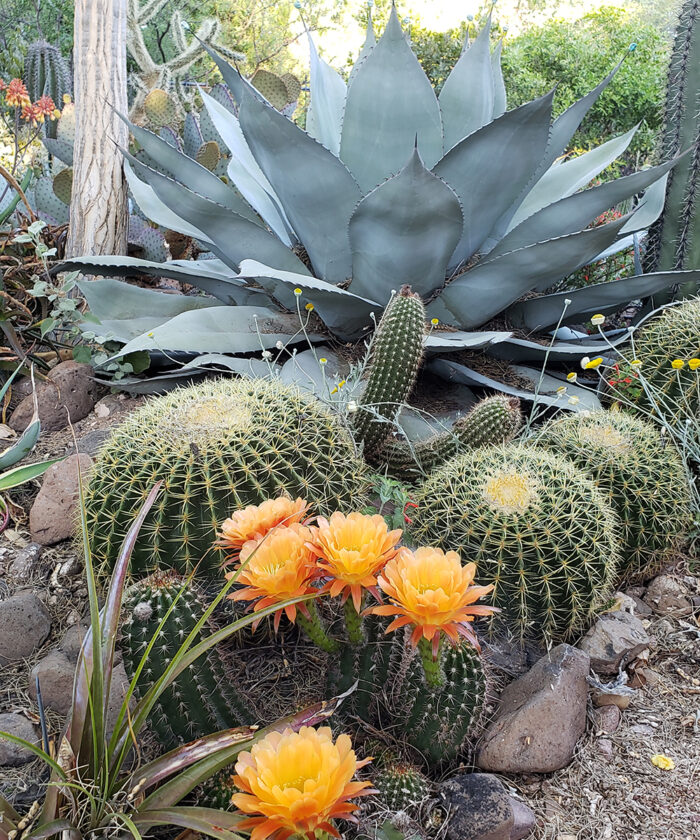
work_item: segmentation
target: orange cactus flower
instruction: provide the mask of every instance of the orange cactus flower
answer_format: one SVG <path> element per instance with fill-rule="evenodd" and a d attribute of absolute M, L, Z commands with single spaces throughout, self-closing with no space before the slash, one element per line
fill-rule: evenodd
<path fill-rule="evenodd" d="M 268 533 L 265 538 L 246 542 L 241 549 L 240 558 L 243 567 L 237 580 L 245 586 L 227 597 L 237 601 L 255 601 L 254 612 L 275 604 L 316 592 L 311 584 L 317 575 L 313 552 L 307 547 L 312 537 L 311 529 L 298 523 L 293 523 L 289 526 L 276 529 Z M 274 630 L 278 629 L 283 611 L 292 623 L 296 620 L 298 606 L 292 603 L 274 613 Z M 229 579 L 236 573 L 230 572 L 225 577 Z M 259 625 L 259 620 L 253 624 L 253 630 Z M 300 611 L 305 611 L 305 606 L 299 606 Z"/>
<path fill-rule="evenodd" d="M 6 87 L 5 100 L 7 105 L 11 107 L 18 107 L 22 108 L 31 105 L 31 100 L 29 96 L 28 91 L 22 80 L 18 78 L 13 78 Z"/>
<path fill-rule="evenodd" d="M 235 558 L 246 542 L 259 539 L 279 525 L 289 525 L 302 522 L 310 506 L 300 498 L 293 500 L 285 495 L 274 499 L 267 500 L 259 505 L 251 505 L 235 512 L 222 525 L 216 545 L 227 550 L 230 557 Z"/>
<path fill-rule="evenodd" d="M 337 818 L 357 822 L 352 813 L 358 808 L 348 800 L 359 796 L 374 793 L 369 782 L 351 781 L 357 769 L 367 764 L 370 760 L 357 761 L 349 736 L 341 734 L 334 743 L 330 728 L 301 727 L 298 733 L 288 728 L 283 732 L 272 732 L 250 749 L 239 754 L 232 780 L 242 792 L 233 794 L 232 802 L 242 813 L 255 815 L 241 821 L 237 828 L 251 830 L 251 840 L 286 840 L 291 837 L 304 837 L 315 840 L 317 831 L 341 837 L 331 820 Z"/>
<path fill-rule="evenodd" d="M 392 603 L 371 608 L 368 612 L 380 615 L 397 615 L 387 629 L 387 633 L 409 624 L 415 626 L 410 641 L 415 647 L 422 637 L 432 643 L 433 657 L 437 656 L 442 631 L 454 645 L 463 637 L 479 651 L 479 643 L 469 623 L 477 616 L 498 612 L 496 608 L 473 603 L 492 591 L 494 586 L 473 586 L 476 564 L 470 563 L 463 566 L 457 553 L 453 551 L 444 552 L 440 549 L 423 547 L 414 552 L 406 548 L 400 549 L 395 558 L 388 562 L 378 580 L 379 586 Z"/>
<path fill-rule="evenodd" d="M 401 529 L 389 531 L 382 515 L 367 515 L 354 512 L 347 515 L 335 511 L 328 520 L 322 517 L 317 518 L 318 527 L 312 529 L 314 536 L 311 548 L 319 559 L 318 567 L 322 574 L 331 578 L 320 591 L 329 593 L 333 597 L 343 594 L 343 604 L 351 596 L 357 613 L 361 608 L 363 588 L 373 592 L 377 600 L 381 600 L 377 589 L 377 575 L 385 565 L 397 552 L 396 546 L 402 535 Z"/>
<path fill-rule="evenodd" d="M 44 116 L 39 109 L 36 104 L 30 104 L 32 103 L 22 106 L 21 117 L 24 121 L 29 122 L 33 125 L 38 125 L 44 122 Z"/>

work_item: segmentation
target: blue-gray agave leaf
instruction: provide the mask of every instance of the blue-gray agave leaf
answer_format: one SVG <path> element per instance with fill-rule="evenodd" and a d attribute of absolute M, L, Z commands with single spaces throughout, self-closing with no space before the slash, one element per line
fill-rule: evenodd
<path fill-rule="evenodd" d="M 450 262 L 450 269 L 466 262 L 482 244 L 497 221 L 529 183 L 540 161 L 548 139 L 553 94 L 547 95 L 507 113 L 465 138 L 449 151 L 435 167 L 434 172 L 453 188 L 461 202 L 465 220 L 463 232 Z M 493 151 L 497 147 L 507 163 L 493 166 Z"/>
<path fill-rule="evenodd" d="M 427 167 L 432 168 L 442 156 L 443 145 L 440 109 L 432 87 L 409 44 L 399 22 L 396 9 L 392 8 L 390 19 L 382 36 L 360 65 L 348 88 L 341 138 L 340 156 L 365 194 L 402 168 L 410 156 L 417 137 L 418 148 Z"/>
<path fill-rule="evenodd" d="M 415 149 L 407 165 L 395 176 L 387 180 L 363 198 L 350 220 L 349 239 L 352 250 L 352 291 L 363 296 L 377 298 L 384 306 L 389 301 L 392 291 L 406 283 L 425 298 L 444 284 L 447 264 L 462 233 L 464 221 L 458 198 L 450 187 L 423 165 L 419 152 Z"/>
<path fill-rule="evenodd" d="M 343 282 L 351 277 L 352 266 L 347 227 L 352 211 L 361 197 L 360 189 L 349 172 L 336 156 L 277 111 L 249 94 L 244 93 L 239 112 L 239 121 L 249 147 L 286 210 L 286 215 L 304 246 L 317 275 L 328 282 Z M 269 260 L 250 254 L 251 257 L 270 264 Z M 295 269 L 274 265 L 285 270 Z"/>
<path fill-rule="evenodd" d="M 490 35 L 491 19 L 490 14 L 485 25 L 472 45 L 464 51 L 445 81 L 439 97 L 439 104 L 442 117 L 445 151 L 449 150 L 461 140 L 488 123 L 494 118 L 495 91 L 490 49 Z"/>
<path fill-rule="evenodd" d="M 311 99 L 307 113 L 306 125 L 308 134 L 338 157 L 340 150 L 340 139 L 347 88 L 345 81 L 336 71 L 320 58 L 309 32 L 308 37 L 310 53 L 310 81 Z"/>
<path fill-rule="evenodd" d="M 496 119 L 506 112 L 507 104 L 507 98 L 501 63 L 502 47 L 502 39 L 497 42 L 491 57 L 491 64 L 493 83 L 494 96 L 493 103 L 493 119 Z"/>

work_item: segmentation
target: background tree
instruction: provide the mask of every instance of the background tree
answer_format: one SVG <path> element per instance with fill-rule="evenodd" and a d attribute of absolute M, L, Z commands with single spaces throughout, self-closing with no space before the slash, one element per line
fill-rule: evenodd
<path fill-rule="evenodd" d="M 76 107 L 76 131 L 73 182 L 76 187 L 72 191 L 69 234 L 66 249 L 66 256 L 85 254 L 125 254 L 127 249 L 127 195 L 122 166 L 122 156 L 117 146 L 127 147 L 128 143 L 128 130 L 115 112 L 127 113 L 126 49 L 126 0 L 75 0 L 74 40 L 75 44 L 74 87 Z"/>

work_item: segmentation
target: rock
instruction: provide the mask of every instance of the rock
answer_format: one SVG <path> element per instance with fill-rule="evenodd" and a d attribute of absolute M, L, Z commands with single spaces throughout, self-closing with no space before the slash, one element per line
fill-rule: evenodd
<path fill-rule="evenodd" d="M 69 360 L 60 363 L 50 371 L 46 381 L 37 383 L 37 403 L 43 431 L 57 431 L 86 417 L 90 412 L 95 404 L 100 388 L 94 380 L 92 366 Z M 17 431 L 24 431 L 32 420 L 34 406 L 34 397 L 30 393 L 20 401 L 9 419 L 9 425 Z"/>
<path fill-rule="evenodd" d="M 93 462 L 88 454 L 75 454 L 49 468 L 45 474 L 44 481 L 31 509 L 29 519 L 30 529 L 33 539 L 42 545 L 52 545 L 72 536 L 75 532 L 77 517 L 77 506 L 79 493 L 78 482 L 78 464 L 85 480 L 88 475 Z"/>
<path fill-rule="evenodd" d="M 24 715 L 11 713 L 0 714 L 0 731 L 6 732 L 38 746 L 39 742 L 36 731 L 32 723 Z M 34 757 L 31 751 L 4 738 L 0 738 L 0 767 L 19 766 L 31 761 Z"/>
<path fill-rule="evenodd" d="M 596 748 L 601 757 L 607 760 L 611 759 L 613 755 L 613 744 L 611 740 L 607 738 L 600 738 L 596 743 Z"/>
<path fill-rule="evenodd" d="M 641 597 L 630 590 L 627 590 L 624 594 L 627 599 L 634 605 L 634 609 L 629 611 L 633 611 L 635 615 L 641 618 L 647 618 L 653 614 L 653 610 L 643 601 Z"/>
<path fill-rule="evenodd" d="M 514 822 L 514 817 L 510 797 L 499 779 L 489 774 L 473 773 L 454 776 L 440 786 L 440 795 L 450 815 L 446 833 L 449 840 L 510 840 Z"/>
<path fill-rule="evenodd" d="M 77 452 L 86 454 L 92 457 L 96 456 L 103 445 L 109 438 L 112 431 L 108 429 L 95 429 L 88 432 L 77 440 Z"/>
<path fill-rule="evenodd" d="M 524 840 L 531 834 L 535 827 L 536 823 L 536 817 L 533 811 L 520 800 L 510 797 L 510 802 L 513 813 L 514 822 L 511 831 L 510 840 Z"/>
<path fill-rule="evenodd" d="M 44 547 L 34 541 L 17 552 L 9 568 L 10 575 L 17 581 L 26 581 L 31 577 L 38 572 L 40 558 Z"/>
<path fill-rule="evenodd" d="M 85 623 L 76 623 L 67 629 L 59 645 L 59 649 L 72 663 L 77 663 L 82 643 L 88 628 Z"/>
<path fill-rule="evenodd" d="M 594 726 L 597 731 L 607 734 L 611 734 L 615 732 L 619 726 L 621 719 L 621 712 L 619 706 L 615 705 L 604 705 L 594 711 Z"/>
<path fill-rule="evenodd" d="M 36 688 L 36 680 L 38 676 L 44 706 L 63 715 L 67 714 L 71 706 L 75 670 L 75 666 L 62 651 L 53 650 L 43 659 L 38 662 L 31 671 L 28 688 L 30 697 L 35 701 L 37 697 Z"/>
<path fill-rule="evenodd" d="M 576 743 L 585 730 L 588 690 L 587 679 L 590 663 L 588 654 L 566 644 L 560 644 L 539 660 L 529 672 L 506 687 L 502 695 L 499 711 L 482 738 L 477 758 L 477 766 L 487 771 L 513 773 L 548 773 L 565 767 L 572 759 Z"/>
<path fill-rule="evenodd" d="M 29 657 L 48 638 L 51 628 L 51 620 L 43 602 L 32 592 L 27 590 L 19 592 L 4 601 L 0 601 L 0 666 Z"/>
<path fill-rule="evenodd" d="M 609 675 L 616 674 L 650 645 L 651 641 L 640 619 L 631 613 L 624 610 L 618 610 L 600 616 L 577 646 L 589 655 L 592 670 L 598 674 Z"/>
<path fill-rule="evenodd" d="M 643 600 L 658 614 L 680 617 L 686 616 L 692 613 L 693 608 L 687 596 L 687 591 L 683 584 L 676 578 L 670 575 L 660 575 L 649 584 Z"/>
<path fill-rule="evenodd" d="M 592 702 L 595 707 L 604 707 L 614 705 L 620 710 L 626 710 L 629 706 L 632 699 L 636 692 L 625 686 L 620 687 L 622 688 L 609 690 L 597 688 L 592 691 Z"/>

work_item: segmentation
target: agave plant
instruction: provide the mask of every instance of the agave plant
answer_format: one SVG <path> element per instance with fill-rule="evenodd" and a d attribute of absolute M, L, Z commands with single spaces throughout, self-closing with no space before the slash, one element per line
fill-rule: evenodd
<path fill-rule="evenodd" d="M 675 160 L 584 190 L 585 186 L 629 146 L 633 130 L 571 160 L 563 156 L 583 117 L 615 75 L 617 67 L 592 91 L 552 121 L 552 93 L 508 111 L 498 49 L 491 53 L 488 23 L 457 62 L 437 97 L 411 49 L 394 8 L 382 37 L 376 40 L 370 23 L 366 42 L 347 82 L 319 57 L 310 38 L 310 105 L 304 130 L 274 109 L 255 88 L 210 50 L 236 103 L 231 110 L 201 92 L 212 122 L 233 154 L 227 172 L 236 191 L 152 133 L 132 125 L 132 133 L 149 158 L 136 159 L 125 151 L 127 176 L 136 201 L 150 219 L 203 241 L 215 259 L 161 264 L 117 257 L 84 257 L 68 264 L 89 273 L 111 276 L 139 273 L 168 276 L 196 286 L 211 296 L 207 302 L 189 297 L 164 311 L 154 296 L 130 290 L 128 306 L 113 279 L 82 284 L 94 315 L 125 344 L 122 352 L 156 350 L 244 356 L 299 337 L 298 300 L 313 305 L 328 334 L 348 343 L 364 337 L 396 288 L 408 283 L 428 303 L 428 315 L 455 329 L 429 335 L 426 350 L 433 355 L 478 348 L 514 361 L 542 360 L 547 344 L 528 337 L 533 332 L 584 321 L 594 312 L 612 312 L 632 299 L 646 297 L 682 280 L 699 280 L 700 272 L 646 274 L 560 294 L 543 294 L 552 284 L 648 227 L 661 210 L 665 177 Z M 560 359 L 598 351 L 594 339 L 583 342 L 556 341 L 549 358 Z M 590 227 L 598 215 L 646 190 L 645 197 L 620 219 Z M 469 370 L 446 359 L 433 359 L 434 371 L 456 379 L 469 377 Z M 232 359 L 227 366 L 244 370 L 246 361 Z M 137 305 L 141 323 L 128 319 Z"/>
<path fill-rule="evenodd" d="M 17 743 L 43 760 L 50 770 L 50 780 L 42 795 L 24 816 L 18 813 L 9 801 L 0 795 L 0 840 L 35 840 L 58 837 L 74 840 L 112 836 L 139 839 L 156 826 L 175 826 L 220 840 L 244 840 L 236 831 L 241 815 L 210 808 L 180 804 L 195 788 L 235 761 L 237 755 L 273 729 L 281 731 L 314 725 L 328 719 L 344 698 L 335 698 L 300 711 L 263 729 L 245 726 L 218 732 L 178 747 L 145 763 L 134 757 L 142 730 L 159 697 L 181 673 L 213 646 L 249 624 L 267 610 L 241 618 L 197 642 L 198 634 L 233 581 L 223 589 L 178 648 L 172 651 L 167 669 L 137 703 L 132 703 L 138 682 L 166 619 L 178 603 L 178 595 L 147 646 L 130 683 L 111 733 L 107 718 L 123 594 L 130 558 L 140 528 L 157 495 L 160 485 L 155 485 L 125 539 L 106 595 L 104 608 L 100 610 L 95 576 L 87 542 L 83 515 L 83 532 L 91 626 L 83 642 L 77 666 L 69 721 L 58 745 L 52 748 L 45 741 L 42 748 L 3 731 L 0 737 Z"/>

